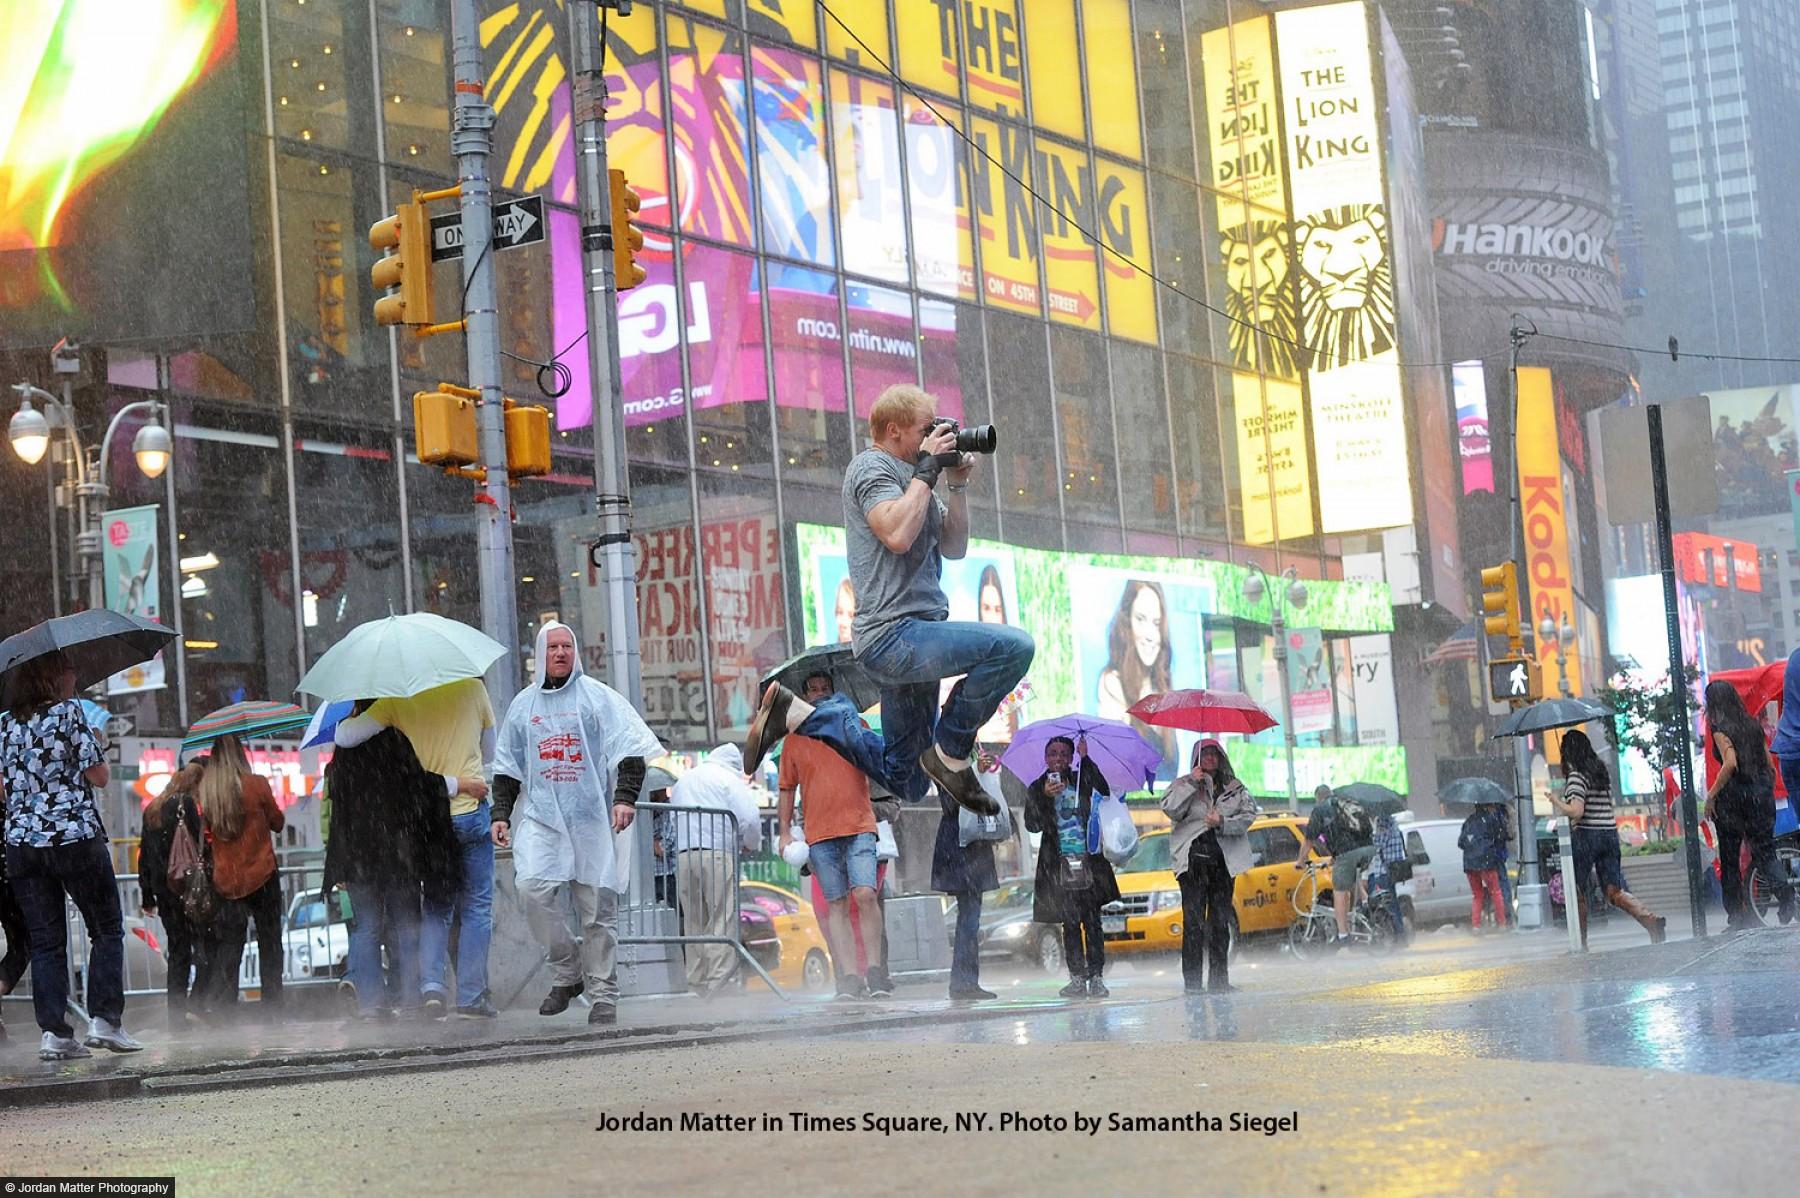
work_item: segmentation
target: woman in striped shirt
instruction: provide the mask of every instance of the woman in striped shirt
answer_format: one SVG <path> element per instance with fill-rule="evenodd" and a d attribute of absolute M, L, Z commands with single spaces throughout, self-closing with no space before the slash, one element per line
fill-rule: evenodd
<path fill-rule="evenodd" d="M 1577 730 L 1566 733 L 1561 743 L 1562 763 L 1566 781 L 1562 795 L 1550 794 L 1552 807 L 1571 820 L 1577 896 L 1582 944 L 1587 947 L 1587 895 L 1591 878 L 1596 874 L 1608 901 L 1638 921 L 1650 934 L 1653 944 L 1666 940 L 1666 919 L 1656 915 L 1626 889 L 1621 862 L 1621 849 L 1612 799 L 1610 775 L 1585 734 Z"/>

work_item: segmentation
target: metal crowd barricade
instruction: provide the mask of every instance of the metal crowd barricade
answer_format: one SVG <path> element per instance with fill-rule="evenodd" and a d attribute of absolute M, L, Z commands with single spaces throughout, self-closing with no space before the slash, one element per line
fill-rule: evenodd
<path fill-rule="evenodd" d="M 779 998 L 790 997 L 775 983 L 758 952 L 779 964 L 780 942 L 771 927 L 769 936 L 745 941 L 745 920 L 740 897 L 742 830 L 737 815 L 726 809 L 651 802 L 637 803 L 637 819 L 652 832 L 646 843 L 662 840 L 674 863 L 673 886 L 655 884 L 654 868 L 647 874 L 635 871 L 630 888 L 621 897 L 618 944 L 680 946 L 688 955 L 690 977 L 698 972 L 702 985 L 721 985 L 733 976 L 732 961 L 747 965 Z M 653 850 L 638 854 L 638 862 L 658 860 Z"/>

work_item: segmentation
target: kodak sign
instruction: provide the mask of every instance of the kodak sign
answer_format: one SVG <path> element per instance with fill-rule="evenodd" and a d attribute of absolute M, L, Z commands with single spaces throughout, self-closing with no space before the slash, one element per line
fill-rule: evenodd
<path fill-rule="evenodd" d="M 1525 567 L 1529 596 L 1529 623 L 1534 629 L 1548 617 L 1560 628 L 1566 615 L 1571 628 L 1581 627 L 1575 615 L 1557 422 L 1550 370 L 1522 366 L 1518 371 L 1518 421 L 1516 436 Z M 1548 692 L 1554 693 L 1558 653 L 1540 645 L 1539 661 Z M 1578 649 L 1572 644 L 1567 651 L 1566 667 L 1572 695 L 1581 695 Z"/>

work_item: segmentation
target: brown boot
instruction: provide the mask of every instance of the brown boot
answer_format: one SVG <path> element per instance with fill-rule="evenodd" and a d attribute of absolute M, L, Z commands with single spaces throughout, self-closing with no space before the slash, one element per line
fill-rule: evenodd
<path fill-rule="evenodd" d="M 1610 902 L 1633 918 L 1650 933 L 1652 943 L 1663 943 L 1666 939 L 1666 919 L 1655 915 L 1639 900 L 1629 892 L 1616 887 L 1609 887 L 1606 893 Z"/>

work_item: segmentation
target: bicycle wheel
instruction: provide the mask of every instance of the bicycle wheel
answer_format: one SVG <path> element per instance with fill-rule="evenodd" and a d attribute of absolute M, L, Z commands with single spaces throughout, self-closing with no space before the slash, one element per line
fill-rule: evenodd
<path fill-rule="evenodd" d="M 1358 909 L 1352 913 L 1351 932 L 1353 941 L 1368 943 L 1374 949 L 1385 952 L 1394 950 L 1396 942 L 1390 930 L 1390 919 L 1386 914 Z"/>
<path fill-rule="evenodd" d="M 1321 955 L 1327 942 L 1327 920 L 1313 915 L 1308 915 L 1291 924 L 1288 931 L 1289 947 L 1297 960 L 1311 960 Z"/>

